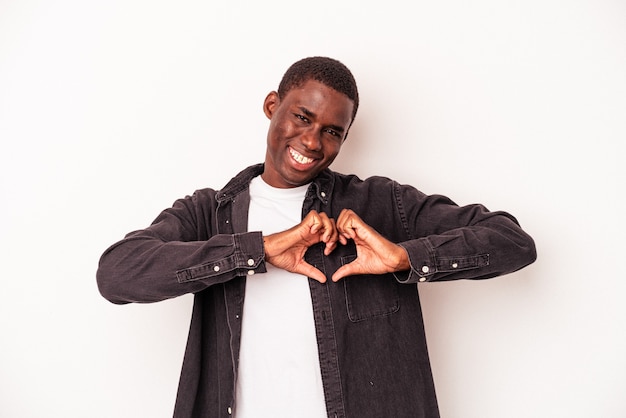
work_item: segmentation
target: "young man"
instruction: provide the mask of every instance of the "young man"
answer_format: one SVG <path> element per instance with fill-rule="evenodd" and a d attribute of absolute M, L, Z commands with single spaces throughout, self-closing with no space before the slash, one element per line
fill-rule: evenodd
<path fill-rule="evenodd" d="M 193 313 L 174 414 L 175 417 L 393 417 L 439 417 L 416 283 L 424 281 L 489 278 L 513 272 L 536 260 L 535 244 L 510 214 L 490 211 L 480 205 L 458 206 L 444 196 L 427 196 L 415 189 L 378 176 L 364 180 L 327 169 L 338 154 L 356 114 L 359 102 L 355 80 L 346 66 L 331 58 L 313 57 L 296 62 L 286 72 L 277 91 L 267 94 L 263 109 L 270 122 L 265 163 L 246 168 L 220 190 L 202 189 L 164 210 L 148 228 L 131 233 L 103 253 L 97 275 L 101 295 L 114 303 L 153 302 L 190 293 L 195 295 Z"/>

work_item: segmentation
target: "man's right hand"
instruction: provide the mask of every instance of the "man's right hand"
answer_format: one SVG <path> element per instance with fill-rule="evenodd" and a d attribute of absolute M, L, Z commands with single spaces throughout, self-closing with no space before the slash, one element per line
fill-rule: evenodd
<path fill-rule="evenodd" d="M 276 267 L 295 273 L 306 275 L 322 283 L 326 282 L 326 276 L 318 269 L 308 263 L 304 259 L 304 255 L 309 247 L 323 241 L 325 245 L 324 255 L 328 255 L 337 247 L 338 236 L 335 221 L 322 212 L 310 211 L 299 224 L 285 231 L 269 235 L 264 237 L 265 260 Z"/>

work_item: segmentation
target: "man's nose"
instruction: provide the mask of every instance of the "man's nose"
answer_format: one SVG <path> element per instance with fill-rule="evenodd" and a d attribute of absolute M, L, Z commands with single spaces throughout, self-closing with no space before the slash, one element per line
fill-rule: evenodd
<path fill-rule="evenodd" d="M 320 135 L 317 129 L 311 128 L 306 130 L 302 136 L 302 142 L 305 147 L 309 150 L 315 151 L 319 151 L 322 145 Z"/>

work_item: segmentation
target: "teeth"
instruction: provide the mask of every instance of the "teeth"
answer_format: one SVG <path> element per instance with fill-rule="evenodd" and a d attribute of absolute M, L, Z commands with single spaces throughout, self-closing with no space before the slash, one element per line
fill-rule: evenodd
<path fill-rule="evenodd" d="M 306 164 L 310 163 L 314 161 L 314 159 L 306 157 L 300 154 L 291 148 L 290 147 L 289 151 L 293 159 L 297 161 L 298 163 L 302 164 Z"/>

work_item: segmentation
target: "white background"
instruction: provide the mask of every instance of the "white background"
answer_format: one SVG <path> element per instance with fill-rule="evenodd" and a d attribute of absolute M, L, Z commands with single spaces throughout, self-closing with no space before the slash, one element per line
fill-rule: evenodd
<path fill-rule="evenodd" d="M 330 55 L 350 66 L 359 83 L 362 104 L 351 134 L 333 168 L 365 176 L 380 174 L 414 185 L 426 193 L 444 193 L 460 204 L 483 202 L 488 208 L 509 210 L 536 240 L 539 260 L 516 274 L 482 282 L 460 282 L 419 285 L 442 418 L 626 417 L 625 199 L 626 81 L 626 4 L 617 0 L 421 1 L 242 1 L 236 2 L 125 0 L 0 0 L 0 415 L 4 417 L 169 417 L 172 412 L 192 304 L 190 296 L 151 305 L 114 306 L 99 296 L 94 276 L 100 254 L 127 232 L 144 227 L 176 199 L 203 187 L 220 187 L 240 169 L 263 159 L 267 121 L 261 110 L 262 101 L 292 62 L 309 55 Z"/>

